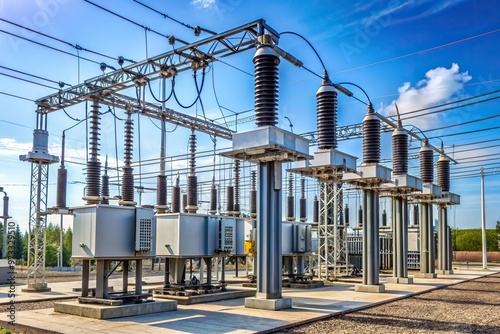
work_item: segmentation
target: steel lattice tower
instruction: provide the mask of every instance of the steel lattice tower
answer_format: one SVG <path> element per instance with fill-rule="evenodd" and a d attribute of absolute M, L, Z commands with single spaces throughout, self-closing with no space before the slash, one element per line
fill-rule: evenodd
<path fill-rule="evenodd" d="M 320 185 L 319 208 L 318 237 L 318 278 L 328 279 L 331 276 L 344 275 L 348 275 L 348 264 L 347 241 L 343 219 L 343 196 L 342 183 L 338 182 L 322 182 Z"/>
<path fill-rule="evenodd" d="M 50 291 L 45 281 L 45 260 L 46 238 L 46 215 L 47 209 L 49 165 L 59 161 L 59 157 L 48 154 L 48 137 L 46 115 L 38 113 L 37 116 L 37 129 L 34 130 L 33 136 L 33 149 L 26 155 L 21 155 L 19 160 L 31 162 L 30 204 L 29 221 L 28 248 L 28 255 L 27 288 L 22 291 L 31 292 L 39 292 Z"/>

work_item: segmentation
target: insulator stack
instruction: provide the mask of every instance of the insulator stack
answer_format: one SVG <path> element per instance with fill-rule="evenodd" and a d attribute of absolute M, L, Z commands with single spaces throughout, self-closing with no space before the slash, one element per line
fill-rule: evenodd
<path fill-rule="evenodd" d="M 252 218 L 256 218 L 257 216 L 257 200 L 256 179 L 256 171 L 252 170 L 251 173 L 251 180 L 250 201 L 250 217 Z"/>
<path fill-rule="evenodd" d="M 99 104 L 97 100 L 93 100 L 91 113 L 89 117 L 89 158 L 87 164 L 86 193 L 86 204 L 96 204 L 100 202 L 100 173 L 101 165 L 99 159 L 99 148 L 100 132 L 99 124 L 100 126 Z"/>
<path fill-rule="evenodd" d="M 215 182 L 215 180 L 213 180 L 212 185 L 210 192 L 210 208 L 209 212 L 211 215 L 215 215 L 217 212 L 217 190 Z"/>
<path fill-rule="evenodd" d="M 307 202 L 305 196 L 305 178 L 302 177 L 300 180 L 301 190 L 301 196 L 299 202 L 299 213 L 300 221 L 303 222 L 307 221 Z"/>
<path fill-rule="evenodd" d="M 295 219 L 295 214 L 294 203 L 295 201 L 293 193 L 293 176 L 291 173 L 289 176 L 288 182 L 288 186 L 287 207 L 287 218 L 286 216 L 287 221 L 294 221 Z"/>
<path fill-rule="evenodd" d="M 380 121 L 376 115 L 371 104 L 368 104 L 368 111 L 365 117 L 362 122 L 363 148 L 363 163 L 379 163 L 380 159 Z"/>
<path fill-rule="evenodd" d="M 344 224 L 346 227 L 349 226 L 349 208 L 347 204 L 346 203 L 344 210 Z"/>
<path fill-rule="evenodd" d="M 130 167 L 133 155 L 133 121 L 130 114 L 125 122 L 124 133 L 124 164 L 122 176 L 122 187 L 121 189 L 122 197 L 118 204 L 125 206 L 135 206 L 134 197 L 134 184 L 133 169 L 134 168 Z"/>
<path fill-rule="evenodd" d="M 233 215 L 234 209 L 234 186 L 231 184 L 226 187 L 226 214 L 229 215 Z"/>
<path fill-rule="evenodd" d="M 240 162 L 237 158 L 234 162 L 234 183 L 235 181 L 234 188 L 234 200 L 233 215 L 236 216 L 240 216 L 241 212 L 240 205 Z"/>
<path fill-rule="evenodd" d="M 133 206 L 135 205 L 134 198 L 134 187 L 133 168 L 127 167 L 123 167 L 122 180 L 122 189 L 121 187 L 122 198 L 120 202 L 119 200 L 119 204 L 125 206 Z"/>
<path fill-rule="evenodd" d="M 62 166 L 58 169 L 57 182 L 56 207 L 60 209 L 66 208 L 66 203 L 67 181 L 67 170 L 63 167 L 65 166 Z"/>
<path fill-rule="evenodd" d="M 196 162 L 195 158 L 196 148 L 196 136 L 193 129 L 189 139 L 189 148 L 190 152 L 189 165 L 189 173 L 187 177 L 187 207 L 184 208 L 190 213 L 196 213 L 198 208 L 197 203 L 198 205 L 197 192 L 197 177 L 195 174 L 195 170 Z"/>
<path fill-rule="evenodd" d="M 197 204 L 197 177 L 194 175 L 188 175 L 187 178 L 187 195 L 186 193 L 187 199 L 187 204 L 186 211 L 190 213 L 196 213 L 197 209 L 198 209 Z"/>
<path fill-rule="evenodd" d="M 255 67 L 255 110 L 256 124 L 258 127 L 270 125 L 274 127 L 277 123 L 278 95 L 278 65 L 280 61 L 278 55 L 270 46 L 271 40 L 263 42 L 269 44 L 262 44 L 258 47 L 253 59 Z M 264 35 L 262 38 L 271 37 Z"/>
<path fill-rule="evenodd" d="M 317 117 L 318 139 L 318 149 L 332 149 L 337 148 L 336 127 L 337 129 L 337 93 L 327 74 L 325 74 L 321 86 L 316 94 L 317 106 Z"/>
<path fill-rule="evenodd" d="M 387 226 L 387 214 L 385 208 L 382 213 L 382 226 L 385 226 L 383 227 Z"/>
<path fill-rule="evenodd" d="M 180 194 L 179 177 L 177 176 L 172 187 L 172 198 L 171 209 L 172 213 L 178 213 L 180 212 L 181 202 Z"/>
<path fill-rule="evenodd" d="M 188 212 L 186 208 L 187 208 L 188 198 L 188 197 L 187 193 L 183 193 L 182 196 L 182 204 L 183 212 Z"/>
<path fill-rule="evenodd" d="M 443 192 L 449 192 L 450 190 L 450 161 L 445 154 L 441 154 L 440 157 L 437 162 L 437 172 L 438 186 L 440 186 L 441 187 Z"/>
<path fill-rule="evenodd" d="M 157 183 L 156 204 L 156 212 L 159 213 L 165 213 L 167 209 L 167 179 L 166 175 L 157 175 Z"/>
<path fill-rule="evenodd" d="M 432 183 L 434 179 L 433 170 L 433 150 L 429 146 L 427 140 L 424 140 L 421 148 L 419 152 L 420 164 L 420 177 L 424 183 Z"/>
<path fill-rule="evenodd" d="M 319 221 L 319 202 L 317 197 L 315 194 L 313 202 L 313 223 L 318 223 Z"/>
<path fill-rule="evenodd" d="M 392 135 L 392 143 L 393 175 L 406 175 L 408 172 L 408 135 L 407 131 L 403 128 L 397 128 Z"/>
<path fill-rule="evenodd" d="M 106 159 L 104 173 L 102 176 L 101 193 L 102 198 L 101 200 L 101 204 L 109 204 L 109 198 L 110 194 L 109 185 L 109 175 L 107 174 L 108 170 L 108 166 L 107 157 Z"/>
<path fill-rule="evenodd" d="M 195 154 L 196 152 L 196 135 L 193 129 L 192 132 L 189 138 L 189 151 L 190 155 L 189 160 L 189 172 L 190 176 L 195 174 L 196 160 Z"/>
<path fill-rule="evenodd" d="M 360 204 L 358 211 L 358 227 L 363 227 L 363 209 L 361 205 Z"/>

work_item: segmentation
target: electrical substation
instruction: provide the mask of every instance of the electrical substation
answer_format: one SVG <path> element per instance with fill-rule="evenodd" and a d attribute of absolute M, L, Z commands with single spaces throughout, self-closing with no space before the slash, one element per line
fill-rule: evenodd
<path fill-rule="evenodd" d="M 278 127 L 279 110 L 278 101 L 280 62 L 291 62 L 294 71 L 304 71 L 304 64 L 279 44 L 280 36 L 265 20 L 261 19 L 191 43 L 171 39 L 172 50 L 128 65 L 120 57 L 118 70 L 102 64 L 103 74 L 36 100 L 36 128 L 33 134 L 33 150 L 20 159 L 32 163 L 31 186 L 28 291 L 50 291 L 45 279 L 44 230 L 48 214 L 73 216 L 72 259 L 82 263 L 81 293 L 76 303 L 57 303 L 54 309 L 59 312 L 103 318 L 177 310 L 177 297 L 221 299 L 246 297 L 245 308 L 279 310 L 293 307 L 292 298 L 283 295 L 283 287 L 314 289 L 347 278 L 361 277 L 355 293 L 379 293 L 387 290 L 379 278 L 380 270 L 393 270 L 387 282 L 399 284 L 413 284 L 407 269 L 420 270 L 414 277 L 435 278 L 434 260 L 439 259 L 439 274 L 453 274 L 450 229 L 446 212 L 450 206 L 460 204 L 460 196 L 450 192 L 450 163 L 455 161 L 440 147 L 435 147 L 414 127 L 406 127 L 398 115 L 387 117 L 377 113 L 362 83 L 338 82 L 325 71 L 318 83 L 316 110 L 305 111 L 317 120 L 317 131 L 300 135 Z M 227 122 L 215 121 L 168 108 L 167 85 L 173 86 L 177 76 L 194 76 L 197 98 L 191 107 L 200 99 L 206 69 L 213 63 L 243 53 L 254 66 L 254 98 L 255 128 L 243 131 L 231 130 Z M 85 193 L 79 206 L 68 207 L 66 203 L 68 172 L 65 168 L 64 145 L 60 157 L 48 154 L 48 132 L 53 115 L 70 106 L 87 107 L 87 138 L 88 154 L 85 168 Z M 100 155 L 101 127 L 105 116 L 124 121 L 121 165 L 114 167 Z M 146 145 L 158 147 L 158 159 L 144 161 L 132 155 L 138 144 L 141 117 L 160 121 L 159 140 L 150 139 Z M 338 99 L 352 99 L 362 102 L 365 115 L 360 113 L 359 124 L 338 126 Z M 163 286 L 147 292 L 143 285 L 142 262 L 159 260 L 164 264 Z M 156 203 L 144 203 L 141 195 L 144 166 L 154 167 L 147 177 L 156 178 Z M 228 289 L 226 267 L 229 258 L 236 264 L 236 274 L 248 277 L 245 290 Z M 59 163 L 56 204 L 47 203 L 47 177 L 49 165 Z M 409 138 L 420 142 L 420 175 L 409 175 Z M 362 156 L 359 162 L 356 156 L 338 149 L 338 141 L 362 137 Z M 179 138 L 174 144 L 166 141 L 166 122 L 191 131 L 189 138 Z M 392 161 L 381 161 L 381 135 L 392 134 Z M 122 290 L 110 289 L 108 278 L 120 268 L 122 274 Z M 198 151 L 199 134 L 211 138 L 213 150 Z M 186 144 L 186 155 L 168 156 L 166 147 Z M 151 100 L 153 82 L 160 85 L 163 96 Z M 436 207 L 438 214 L 438 244 L 432 226 Z M 359 198 L 359 206 L 350 207 L 347 198 Z M 95 288 L 91 286 L 89 275 L 93 269 L 96 274 Z M 110 195 L 110 187 L 119 185 L 120 195 Z M 104 308 L 99 315 L 92 315 L 96 305 Z M 436 165 L 437 184 L 433 183 Z M 129 286 L 132 271 L 134 284 Z M 202 82 L 196 82 L 201 72 Z"/>

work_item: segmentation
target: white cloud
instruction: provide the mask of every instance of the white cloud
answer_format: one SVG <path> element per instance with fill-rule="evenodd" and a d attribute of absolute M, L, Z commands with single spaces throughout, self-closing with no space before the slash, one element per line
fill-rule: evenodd
<path fill-rule="evenodd" d="M 0 138 L 0 156 L 11 156 L 16 155 L 27 154 L 32 148 L 32 143 L 20 143 L 15 140 L 16 139 L 10 138 Z"/>
<path fill-rule="evenodd" d="M 395 105 L 396 103 L 402 116 L 406 113 L 412 111 L 430 107 L 438 104 L 447 102 L 452 98 L 458 96 L 462 90 L 464 84 L 473 78 L 466 72 L 460 72 L 458 65 L 454 63 L 450 68 L 439 67 L 430 70 L 425 74 L 425 78 L 417 83 L 414 87 L 408 82 L 404 83 L 398 90 L 399 96 L 397 100 L 392 101 L 391 105 L 387 106 L 383 112 L 386 115 L 395 115 Z M 439 120 L 437 114 L 430 114 L 408 120 L 408 123 L 416 126 L 423 130 L 436 126 Z M 427 112 L 425 111 L 418 113 L 412 113 L 412 116 Z"/>
<path fill-rule="evenodd" d="M 202 8 L 208 8 L 217 6 L 216 0 L 192 0 L 192 4 L 197 7 Z"/>

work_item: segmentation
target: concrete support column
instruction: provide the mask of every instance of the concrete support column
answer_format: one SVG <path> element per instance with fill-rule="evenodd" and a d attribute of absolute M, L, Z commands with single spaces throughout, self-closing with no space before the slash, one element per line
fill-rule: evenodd
<path fill-rule="evenodd" d="M 385 286 L 379 282 L 380 256 L 379 231 L 379 195 L 377 191 L 367 188 L 363 190 L 363 256 L 362 260 L 363 270 L 363 284 L 359 284 L 355 286 L 355 291 L 360 292 L 368 292 L 379 293 L 385 291 Z"/>
<path fill-rule="evenodd" d="M 436 278 L 434 265 L 435 259 L 435 244 L 434 235 L 432 227 L 433 217 L 432 204 L 423 202 L 420 206 L 421 211 L 420 212 L 420 272 L 414 276 L 416 277 L 425 278 Z"/>
<path fill-rule="evenodd" d="M 281 195 L 282 177 L 281 162 L 263 162 L 258 164 L 257 183 L 258 183 L 257 220 L 257 245 L 258 249 L 256 253 L 257 281 L 257 287 L 256 298 L 269 299 L 276 299 L 282 297 L 282 267 L 281 244 L 281 216 L 282 208 Z"/>
<path fill-rule="evenodd" d="M 392 223 L 393 229 L 393 277 L 387 279 L 387 282 L 408 284 L 413 283 L 413 278 L 408 278 L 407 262 L 408 254 L 408 224 L 407 203 L 407 199 L 402 197 L 393 197 L 392 203 L 393 211 Z"/>
<path fill-rule="evenodd" d="M 447 207 L 444 205 L 439 205 L 439 218 L 438 243 L 439 247 L 438 260 L 438 268 L 440 273 L 447 274 L 453 274 L 451 263 L 452 253 L 451 252 L 448 223 Z"/>
<path fill-rule="evenodd" d="M 379 199 L 378 194 L 376 191 L 369 189 L 363 189 L 363 208 L 364 206 L 363 217 L 363 285 L 379 285 L 380 248 L 379 241 Z"/>
<path fill-rule="evenodd" d="M 446 270 L 449 270 L 452 275 L 453 272 L 453 266 L 452 264 L 453 256 L 452 238 L 451 229 L 448 225 L 447 230 L 448 250 L 448 255 L 447 259 Z"/>

